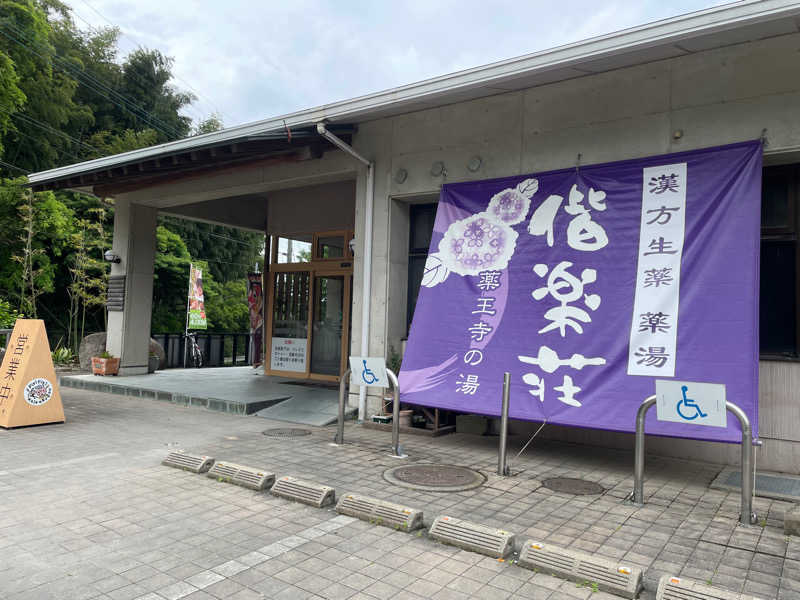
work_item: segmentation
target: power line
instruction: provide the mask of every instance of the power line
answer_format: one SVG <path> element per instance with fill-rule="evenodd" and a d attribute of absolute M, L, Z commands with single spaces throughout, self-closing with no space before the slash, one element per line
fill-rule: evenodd
<path fill-rule="evenodd" d="M 182 259 L 188 262 L 195 262 L 199 261 L 206 262 L 216 263 L 250 267 L 254 266 L 250 263 L 241 263 L 237 262 L 225 261 L 217 259 L 202 258 L 196 257 L 191 257 L 187 259 Z M 167 252 L 163 252 L 157 251 L 157 254 L 164 256 L 171 256 L 171 254 Z"/>
<path fill-rule="evenodd" d="M 208 103 L 212 108 L 214 112 L 218 113 L 224 119 L 224 114 L 217 106 L 217 105 L 210 97 L 202 95 L 199 91 L 194 88 L 185 80 L 177 75 L 173 74 L 173 77 L 178 80 L 183 82 L 189 90 L 193 91 L 198 97 L 205 98 Z M 93 6 L 86 0 L 80 0 L 84 4 L 106 22 L 113 27 L 118 28 L 122 33 L 122 28 L 118 26 Z M 127 37 L 139 47 L 145 47 L 142 43 L 126 32 L 122 34 Z M 88 23 L 85 19 L 81 18 L 83 21 Z"/>
<path fill-rule="evenodd" d="M 31 173 L 32 172 L 28 170 L 10 163 L 8 163 L 0 159 L 0 165 L 4 166 L 8 168 L 14 169 L 27 175 Z"/>
<path fill-rule="evenodd" d="M 64 59 L 53 53 L 48 57 L 41 54 L 26 43 L 7 33 L 0 26 L 0 33 L 37 56 L 45 60 L 51 59 L 57 66 L 77 79 L 87 87 L 105 97 L 114 104 L 137 118 L 144 120 L 146 124 L 170 137 L 181 138 L 180 132 L 169 125 L 162 122 L 156 117 L 134 103 L 122 94 L 110 88 L 90 74 L 75 67 Z M 11 30 L 24 39 L 30 42 L 30 38 L 14 26 L 10 25 Z M 165 127 L 172 130 L 171 133 L 165 130 Z M 113 97 L 119 98 L 116 102 Z M 121 102 L 130 106 L 125 106 Z"/>
<path fill-rule="evenodd" d="M 74 154 L 66 150 L 61 150 L 62 153 L 67 155 L 71 157 L 80 162 L 84 161 L 86 157 L 81 157 Z M 34 137 L 23 132 L 18 129 L 14 131 L 15 134 L 20 135 L 34 141 L 38 141 Z"/>
<path fill-rule="evenodd" d="M 218 238 L 236 243 L 246 246 L 250 247 L 254 245 L 254 244 L 235 239 L 230 237 L 217 234 L 210 232 L 205 232 L 201 235 L 206 235 Z"/>
<path fill-rule="evenodd" d="M 84 142 L 61 131 L 56 129 L 49 125 L 25 114 L 21 112 L 11 112 L 0 107 L 0 112 L 3 112 L 9 115 L 13 118 L 20 118 L 32 125 L 40 128 L 60 136 L 66 139 L 74 142 L 98 154 L 103 154 L 100 150 Z"/>
<path fill-rule="evenodd" d="M 75 16 L 87 25 L 90 31 L 96 35 L 102 35 L 103 31 L 100 27 L 95 26 L 76 11 L 74 6 L 70 6 L 71 14 Z M 205 118 L 205 114 L 197 107 L 190 103 L 185 106 L 185 108 L 190 108 L 196 116 L 195 118 L 201 119 Z M 127 73 L 127 75 L 132 77 L 138 82 L 146 85 L 147 84 L 137 73 Z M 129 35 L 123 33 L 120 28 L 106 19 L 113 29 L 117 30 L 122 35 L 132 40 Z M 171 73 L 171 77 L 176 78 L 178 77 Z M 141 49 L 144 46 L 138 45 Z M 187 87 L 191 88 L 187 83 Z"/>

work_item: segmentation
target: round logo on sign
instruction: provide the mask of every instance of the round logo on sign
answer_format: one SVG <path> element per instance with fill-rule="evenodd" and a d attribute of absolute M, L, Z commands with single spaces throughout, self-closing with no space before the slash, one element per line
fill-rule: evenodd
<path fill-rule="evenodd" d="M 40 406 L 46 403 L 52 397 L 53 391 L 53 386 L 49 381 L 43 378 L 35 378 L 28 382 L 24 389 L 24 397 L 26 402 L 33 406 Z"/>

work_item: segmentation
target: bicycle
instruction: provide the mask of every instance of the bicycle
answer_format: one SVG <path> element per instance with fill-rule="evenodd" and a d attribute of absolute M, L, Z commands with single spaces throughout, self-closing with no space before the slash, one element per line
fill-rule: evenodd
<path fill-rule="evenodd" d="M 676 409 L 679 415 L 686 420 L 693 420 L 699 417 L 704 418 L 708 415 L 702 412 L 700 407 L 695 400 L 686 397 L 688 387 L 684 385 L 681 389 L 683 397 L 677 404 Z M 695 414 L 691 416 L 686 416 L 681 409 L 682 406 L 695 409 Z"/>
<path fill-rule="evenodd" d="M 196 333 L 186 333 L 187 352 L 191 361 L 191 366 L 197 368 L 201 368 L 203 364 L 203 359 L 202 352 L 196 340 Z"/>

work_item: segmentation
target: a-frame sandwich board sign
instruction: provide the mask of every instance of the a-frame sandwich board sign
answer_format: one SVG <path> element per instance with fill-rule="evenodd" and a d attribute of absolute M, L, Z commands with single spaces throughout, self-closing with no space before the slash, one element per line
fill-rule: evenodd
<path fill-rule="evenodd" d="M 7 339 L 6 351 L 0 369 L 0 427 L 9 428 L 64 422 L 65 418 L 49 345 L 43 321 L 34 319 L 18 319 L 11 335 Z"/>

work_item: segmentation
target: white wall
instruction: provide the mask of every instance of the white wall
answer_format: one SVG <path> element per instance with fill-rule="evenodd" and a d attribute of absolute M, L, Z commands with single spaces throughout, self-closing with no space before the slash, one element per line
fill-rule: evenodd
<path fill-rule="evenodd" d="M 800 35 L 794 34 L 710 51 L 486 98 L 360 124 L 353 144 L 359 152 L 376 160 L 375 217 L 371 354 L 386 354 L 405 334 L 407 271 L 400 258 L 407 249 L 408 216 L 397 205 L 405 199 L 437 192 L 442 183 L 507 176 L 575 166 L 578 154 L 583 165 L 687 150 L 758 138 L 766 128 L 770 152 L 795 151 L 800 147 Z M 787 441 L 800 441 L 800 401 L 793 393 L 800 381 L 800 365 L 792 363 L 762 363 L 760 430 L 766 445 L 758 454 L 761 467 L 800 472 L 799 447 Z M 723 462 L 737 458 L 735 447 L 654 441 L 650 448 L 679 455 L 700 456 Z M 571 432 L 566 438 L 626 445 L 624 435 L 615 441 L 610 434 Z M 474 174 L 467 170 L 467 163 L 474 154 L 484 159 L 481 169 Z M 447 170 L 447 177 L 432 177 L 431 165 L 442 160 Z M 392 176 L 401 168 L 408 171 L 407 179 L 398 185 Z M 357 339 L 360 307 L 355 306 L 353 340 Z M 361 298 L 358 262 L 354 298 Z M 357 229 L 360 218 L 362 195 L 357 195 Z"/>

